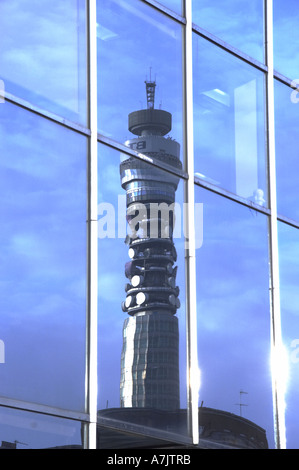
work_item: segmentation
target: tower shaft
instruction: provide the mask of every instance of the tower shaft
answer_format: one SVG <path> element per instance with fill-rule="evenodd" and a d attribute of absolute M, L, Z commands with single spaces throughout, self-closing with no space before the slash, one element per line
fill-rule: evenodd
<path fill-rule="evenodd" d="M 126 298 L 121 307 L 130 316 L 124 321 L 120 389 L 121 407 L 151 407 L 163 409 L 179 409 L 179 335 L 178 320 L 175 314 L 180 305 L 179 298 L 179 289 L 176 285 L 177 266 L 175 266 L 177 255 L 173 241 L 175 192 L 180 178 L 157 169 L 141 160 L 131 157 L 124 160 L 120 166 L 121 184 L 127 195 L 127 219 L 129 226 L 129 233 L 127 239 L 130 260 L 125 267 L 125 274 L 128 279 L 126 287 Z M 155 82 L 146 82 L 147 109 L 133 112 L 129 116 L 129 130 L 138 136 L 125 143 L 132 148 L 181 169 L 179 144 L 169 138 L 164 137 L 171 129 L 171 114 L 165 111 L 154 109 Z"/>

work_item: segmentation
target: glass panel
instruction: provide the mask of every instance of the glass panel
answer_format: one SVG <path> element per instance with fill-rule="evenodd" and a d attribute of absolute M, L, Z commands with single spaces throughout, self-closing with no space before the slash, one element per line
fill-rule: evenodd
<path fill-rule="evenodd" d="M 196 0 L 192 2 L 193 6 L 193 22 L 209 32 L 217 36 L 232 46 L 261 62 L 264 61 L 264 4 L 263 0 L 252 0 L 249 2 L 246 0 L 228 0 L 224 2 L 221 0 L 215 0 L 212 2 L 208 0 Z"/>
<path fill-rule="evenodd" d="M 202 438 L 209 435 L 212 440 L 242 447 L 254 448 L 273 447 L 273 421 L 270 364 L 270 318 L 267 227 L 267 217 L 243 206 L 216 195 L 206 190 L 196 187 L 196 201 L 203 203 L 203 244 L 197 251 L 197 295 L 199 362 L 201 381 L 199 397 L 202 407 L 199 412 L 203 414 L 203 425 L 200 429 Z M 207 413 L 211 414 L 210 408 L 214 417 L 210 422 L 206 418 Z M 221 420 L 222 414 L 226 416 L 226 425 Z M 255 424 L 251 425 L 246 420 Z"/>
<path fill-rule="evenodd" d="M 168 8 L 172 10 L 180 15 L 184 14 L 183 13 L 183 9 L 182 0 L 160 0 L 159 3 L 160 3 Z"/>
<path fill-rule="evenodd" d="M 137 159 L 126 156 L 105 146 L 99 146 L 99 207 L 98 229 L 99 243 L 99 403 L 100 417 L 133 423 L 146 428 L 151 426 L 150 434 L 155 435 L 153 428 L 179 434 L 186 434 L 186 376 L 184 251 L 183 222 L 183 182 L 178 178 Z M 116 448 L 124 442 L 115 440 L 105 443 Z M 175 225 L 173 231 L 173 208 L 175 212 Z"/>
<path fill-rule="evenodd" d="M 264 89 L 264 74 L 200 37 L 194 35 L 194 131 L 195 165 L 196 176 L 207 182 L 221 187 L 242 197 L 261 205 L 267 205 L 265 142 Z"/>
<path fill-rule="evenodd" d="M 298 156 L 298 138 L 299 96 L 298 92 L 275 80 L 275 126 L 276 148 L 276 163 L 277 185 L 277 201 L 278 213 L 295 220 L 299 220 L 299 214 L 298 199 L 299 195 L 298 178 L 299 167 Z"/>
<path fill-rule="evenodd" d="M 299 60 L 299 39 L 298 35 L 299 19 L 299 14 L 296 1 L 294 0 L 275 0 L 273 3 L 273 18 L 274 28 L 273 32 L 274 46 L 274 68 L 279 72 L 292 79 L 299 79 L 299 70 L 298 66 Z"/>
<path fill-rule="evenodd" d="M 61 2 L 55 2 L 48 0 L 41 2 L 23 1 L 21 8 L 19 0 L 1 0 L 0 5 L 0 23 L 1 27 L 0 62 L 1 78 L 4 82 L 6 91 L 26 100 L 37 106 L 71 120 L 82 123 L 86 123 L 86 23 L 85 0 L 65 0 Z"/>
<path fill-rule="evenodd" d="M 84 410 L 85 315 L 86 237 L 86 138 L 6 102 L 0 105 L 0 139 L 1 145 L 0 184 L 0 213 L 1 221 L 0 242 L 1 246 L 0 279 L 1 340 L 5 350 L 5 363 L 0 364 L 0 395 L 65 408 Z"/>
<path fill-rule="evenodd" d="M 33 413 L 10 409 L 0 408 L 0 450 L 3 449 L 82 449 L 81 423 L 70 420 L 42 415 L 42 414 Z"/>
<path fill-rule="evenodd" d="M 288 355 L 288 371 L 285 363 L 282 361 L 282 376 L 286 381 L 286 393 L 285 397 L 286 407 L 286 437 L 288 449 L 299 449 L 298 439 L 299 425 L 298 417 L 299 401 L 298 395 L 299 383 L 299 376 L 298 372 L 299 364 L 299 314 L 298 310 L 299 300 L 299 291 L 298 287 L 299 271 L 299 235 L 298 230 L 283 223 L 278 223 L 279 250 L 280 270 L 281 302 L 282 333 L 284 346 Z"/>
<path fill-rule="evenodd" d="M 152 113 L 153 123 L 160 125 L 160 116 L 163 123 L 162 135 L 166 135 L 171 129 L 171 137 L 183 145 L 182 116 L 182 33 L 180 24 L 142 2 L 135 0 L 100 0 L 98 11 L 98 93 L 99 115 L 99 132 L 123 143 L 131 136 L 128 130 L 128 114 L 138 110 L 144 110 L 144 113 Z M 139 136 L 144 131 L 141 125 L 132 132 Z M 132 119 L 142 119 L 141 116 L 132 115 Z M 144 80 L 148 82 L 146 91 Z M 168 112 L 172 115 L 170 119 Z M 129 126 L 133 125 L 131 120 Z"/>

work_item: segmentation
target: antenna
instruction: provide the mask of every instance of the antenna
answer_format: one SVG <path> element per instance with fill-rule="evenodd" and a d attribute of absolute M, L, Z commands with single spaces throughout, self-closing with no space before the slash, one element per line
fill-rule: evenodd
<path fill-rule="evenodd" d="M 147 107 L 148 109 L 152 109 L 154 108 L 155 94 L 156 81 L 152 81 L 151 76 L 151 66 L 150 69 L 150 79 L 149 81 L 145 80 L 146 87 L 147 103 Z"/>
<path fill-rule="evenodd" d="M 22 444 L 20 445 L 28 446 L 28 444 L 17 440 L 14 440 L 15 445 L 17 446 L 17 444 Z"/>
<path fill-rule="evenodd" d="M 244 394 L 248 394 L 248 393 L 242 390 L 241 389 L 239 393 L 240 395 L 240 402 L 234 405 L 239 406 L 240 410 L 240 417 L 242 417 L 242 407 L 247 406 L 249 405 L 242 403 L 242 395 Z"/>

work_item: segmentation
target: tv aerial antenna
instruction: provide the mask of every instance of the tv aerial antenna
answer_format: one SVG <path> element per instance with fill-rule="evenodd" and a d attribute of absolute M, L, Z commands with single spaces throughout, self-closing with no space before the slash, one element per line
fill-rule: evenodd
<path fill-rule="evenodd" d="M 239 406 L 240 413 L 240 417 L 242 417 L 242 411 L 243 407 L 249 406 L 248 405 L 243 403 L 242 401 L 242 397 L 244 394 L 248 394 L 249 393 L 242 390 L 241 389 L 239 393 L 240 397 L 239 403 L 234 404 L 237 406 Z"/>

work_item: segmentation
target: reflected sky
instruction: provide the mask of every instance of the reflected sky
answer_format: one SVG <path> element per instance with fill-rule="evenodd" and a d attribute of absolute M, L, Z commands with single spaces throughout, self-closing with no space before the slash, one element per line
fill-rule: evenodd
<path fill-rule="evenodd" d="M 297 92 L 293 89 L 275 80 L 275 132 L 276 154 L 277 195 L 277 208 L 279 214 L 290 218 L 299 221 L 298 192 L 298 174 L 299 170 L 298 155 L 298 132 L 299 102 L 292 101 L 292 93 L 295 93 L 295 98 Z"/>
<path fill-rule="evenodd" d="M 227 190 L 261 205 L 267 205 L 266 164 L 265 144 L 264 140 L 265 132 L 264 97 L 264 77 L 263 73 L 215 46 L 206 40 L 194 34 L 193 38 L 194 120 L 194 136 L 195 170 L 198 175 L 206 181 Z"/>
<path fill-rule="evenodd" d="M 183 4 L 182 6 L 183 1 L 181 0 L 160 0 L 159 4 L 160 3 L 173 11 L 181 15 L 182 14 Z"/>
<path fill-rule="evenodd" d="M 85 124 L 86 120 L 86 39 L 85 12 L 85 0 L 65 0 L 61 2 L 44 1 L 2 0 L 0 4 L 0 23 L 1 31 L 0 56 L 0 77 L 4 82 L 6 91 L 26 100 L 42 108 L 60 115 L 71 120 Z"/>
<path fill-rule="evenodd" d="M 0 395 L 69 408 L 84 409 L 85 294 L 86 278 L 85 258 L 86 182 L 85 169 L 86 139 L 6 102 L 0 105 L 1 177 L 0 211 L 2 220 L 0 265 L 1 305 L 1 338 L 5 344 L 5 364 L 1 364 Z"/>
<path fill-rule="evenodd" d="M 229 44 L 250 56 L 262 62 L 264 61 L 264 39 L 263 0 L 228 0 L 224 1 L 218 0 L 212 2 L 208 0 L 196 0 L 192 2 L 193 10 L 193 22 L 197 25 L 215 35 Z"/>
<path fill-rule="evenodd" d="M 298 417 L 299 402 L 298 398 L 299 378 L 299 311 L 298 307 L 299 303 L 298 284 L 299 274 L 298 253 L 299 239 L 298 230 L 283 223 L 279 223 L 278 228 L 278 233 L 280 256 L 280 275 L 281 297 L 282 331 L 283 342 L 287 351 L 288 361 L 288 377 L 286 399 L 286 431 L 287 447 L 298 449 L 299 445 L 298 436 Z"/>
<path fill-rule="evenodd" d="M 138 0 L 100 0 L 98 4 L 98 59 L 99 68 L 98 77 L 98 100 L 100 112 L 99 117 L 99 132 L 121 142 L 125 142 L 131 135 L 127 129 L 127 121 L 129 112 L 146 108 L 146 97 L 144 81 L 151 78 L 157 81 L 155 107 L 164 109 L 171 113 L 173 121 L 172 132 L 172 137 L 182 144 L 182 57 L 182 35 L 181 26 Z M 100 66 L 105 63 L 105 67 Z"/>
<path fill-rule="evenodd" d="M 81 424 L 74 421 L 46 416 L 38 414 L 9 409 L 1 408 L 0 413 L 0 446 L 3 441 L 16 445 L 16 449 L 43 449 L 58 446 L 64 446 L 76 445 L 80 446 L 82 443 L 81 428 Z"/>
<path fill-rule="evenodd" d="M 201 380 L 200 399 L 208 406 L 239 414 L 240 390 L 247 392 L 242 398 L 243 404 L 248 406 L 242 408 L 242 416 L 251 420 L 266 430 L 269 443 L 273 448 L 272 397 L 270 367 L 270 310 L 268 290 L 269 281 L 268 262 L 267 218 L 237 204 L 196 187 L 196 201 L 203 201 L 204 218 L 203 243 L 197 254 L 197 293 L 199 366 L 201 370 Z"/>
<path fill-rule="evenodd" d="M 292 80 L 299 79 L 299 41 L 298 34 L 299 14 L 296 0 L 275 0 L 273 3 L 273 11 L 274 29 L 273 33 L 274 45 L 274 68 L 283 75 L 286 76 Z"/>

